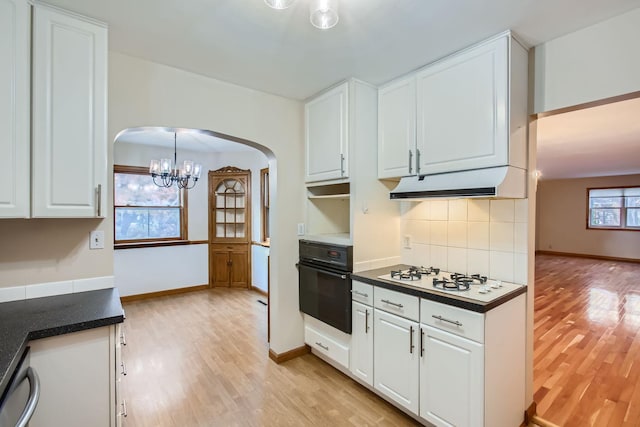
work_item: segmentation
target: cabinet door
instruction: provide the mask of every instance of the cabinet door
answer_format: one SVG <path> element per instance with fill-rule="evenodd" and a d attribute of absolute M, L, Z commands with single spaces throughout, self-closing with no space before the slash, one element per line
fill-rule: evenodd
<path fill-rule="evenodd" d="M 306 182 L 345 178 L 349 176 L 348 164 L 348 83 L 344 83 L 308 102 L 305 106 L 305 132 Z"/>
<path fill-rule="evenodd" d="M 419 174 L 428 174 L 499 166 L 508 164 L 508 37 L 504 36 L 467 50 L 429 66 L 417 74 L 417 144 L 420 151 Z"/>
<path fill-rule="evenodd" d="M 0 155 L 3 160 L 3 165 L 0 169 L 0 217 L 29 217 L 30 171 L 30 72 L 29 64 L 30 54 L 30 24 L 29 5 L 26 0 L 0 0 L 0 72 Z"/>
<path fill-rule="evenodd" d="M 378 96 L 378 178 L 393 178 L 411 175 L 416 173 L 415 163 L 416 155 L 416 114 L 415 75 L 392 83 L 379 89 Z"/>
<path fill-rule="evenodd" d="M 212 277 L 212 287 L 220 286 L 225 287 L 229 286 L 230 278 L 229 251 L 226 249 L 211 248 L 211 254 L 212 260 L 211 265 L 213 266 Z"/>
<path fill-rule="evenodd" d="M 107 171 L 106 111 L 107 29 L 101 26 L 35 3 L 33 14 L 33 167 L 32 212 L 34 217 L 104 217 L 106 212 Z"/>
<path fill-rule="evenodd" d="M 246 247 L 242 248 L 237 248 L 229 252 L 230 270 L 230 287 L 238 287 L 247 288 L 249 283 L 249 277 L 248 252 Z"/>
<path fill-rule="evenodd" d="M 418 323 L 375 309 L 374 314 L 374 388 L 411 412 L 418 414 L 419 376 L 419 347 L 417 342 L 418 328 Z"/>
<path fill-rule="evenodd" d="M 373 386 L 373 307 L 356 302 L 352 302 L 352 338 L 351 361 L 351 372 L 370 386 Z"/>
<path fill-rule="evenodd" d="M 426 325 L 421 325 L 423 352 L 420 364 L 420 416 L 437 426 L 454 426 L 459 427 L 484 426 L 484 360 L 483 345 L 454 335 Z"/>

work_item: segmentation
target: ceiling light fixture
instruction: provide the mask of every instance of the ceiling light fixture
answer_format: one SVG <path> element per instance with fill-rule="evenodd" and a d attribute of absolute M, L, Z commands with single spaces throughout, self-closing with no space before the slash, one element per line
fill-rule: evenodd
<path fill-rule="evenodd" d="M 338 9 L 338 0 L 310 0 L 310 21 L 313 26 L 320 29 L 329 29 L 335 26 L 339 22 Z M 264 0 L 269 7 L 280 10 L 285 9 L 291 6 L 295 0 Z"/>
<path fill-rule="evenodd" d="M 171 159 L 166 158 L 158 160 L 151 160 L 149 171 L 153 179 L 155 185 L 166 188 L 170 187 L 175 183 L 181 189 L 190 189 L 194 187 L 200 176 L 201 170 L 201 165 L 189 160 L 184 161 L 181 169 L 179 170 L 177 164 L 177 133 L 174 132 L 174 151 L 173 168 Z M 160 183 L 155 179 L 160 177 Z"/>

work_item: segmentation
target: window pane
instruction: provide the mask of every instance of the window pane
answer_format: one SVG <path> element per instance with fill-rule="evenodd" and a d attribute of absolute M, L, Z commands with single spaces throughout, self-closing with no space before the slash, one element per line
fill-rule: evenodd
<path fill-rule="evenodd" d="M 151 175 L 146 175 L 119 173 L 114 173 L 114 204 L 117 206 L 180 206 L 180 191 L 175 185 L 168 188 L 159 187 L 154 184 Z"/>
<path fill-rule="evenodd" d="M 618 227 L 621 225 L 620 220 L 620 209 L 592 209 L 590 213 L 590 226 L 599 227 Z"/>
<path fill-rule="evenodd" d="M 126 240 L 166 238 L 180 238 L 180 208 L 159 209 L 137 208 L 116 208 L 115 211 L 115 241 Z"/>
<path fill-rule="evenodd" d="M 627 214 L 626 223 L 627 227 L 640 227 L 640 208 L 630 208 L 628 209 L 627 210 Z"/>
<path fill-rule="evenodd" d="M 640 187 L 636 187 L 634 188 L 627 188 L 623 189 L 623 192 L 625 196 L 633 196 L 637 197 L 640 196 Z"/>
<path fill-rule="evenodd" d="M 622 197 L 590 197 L 590 208 L 600 208 L 615 207 L 617 208 L 622 207 Z"/>
<path fill-rule="evenodd" d="M 609 188 L 605 189 L 593 189 L 589 190 L 589 196 L 590 198 L 599 197 L 618 197 L 623 195 L 623 189 L 617 188 Z"/>
<path fill-rule="evenodd" d="M 625 206 L 633 208 L 634 207 L 640 207 L 640 197 L 626 197 L 625 200 Z"/>

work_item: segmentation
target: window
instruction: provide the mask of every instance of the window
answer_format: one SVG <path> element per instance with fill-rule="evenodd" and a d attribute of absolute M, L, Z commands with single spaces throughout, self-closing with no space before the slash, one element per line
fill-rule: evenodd
<path fill-rule="evenodd" d="M 261 236 L 262 242 L 269 242 L 270 238 L 269 221 L 269 205 L 270 201 L 269 188 L 269 168 L 261 169 L 261 215 L 262 231 Z"/>
<path fill-rule="evenodd" d="M 147 168 L 139 167 L 114 165 L 114 213 L 115 243 L 149 242 L 171 240 L 187 240 L 186 231 L 187 193 L 174 186 L 167 188 L 156 186 L 148 172 Z"/>
<path fill-rule="evenodd" d="M 599 229 L 625 229 L 640 230 L 640 187 L 631 187 L 627 188 L 614 188 L 588 189 L 589 207 L 588 224 L 588 228 Z"/>

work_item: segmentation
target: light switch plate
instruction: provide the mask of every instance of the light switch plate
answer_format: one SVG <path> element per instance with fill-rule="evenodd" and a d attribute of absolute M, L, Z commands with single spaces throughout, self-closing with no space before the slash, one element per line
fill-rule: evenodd
<path fill-rule="evenodd" d="M 304 236 L 305 232 L 305 224 L 303 223 L 298 223 L 297 226 L 297 235 L 300 236 Z"/>
<path fill-rule="evenodd" d="M 104 249 L 104 231 L 97 230 L 90 232 L 90 249 Z"/>

